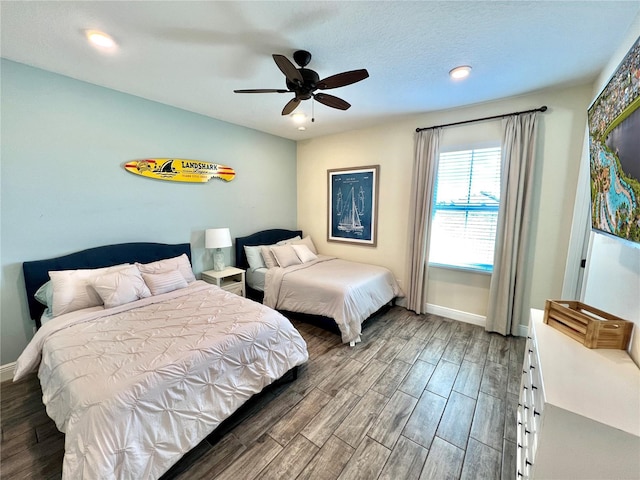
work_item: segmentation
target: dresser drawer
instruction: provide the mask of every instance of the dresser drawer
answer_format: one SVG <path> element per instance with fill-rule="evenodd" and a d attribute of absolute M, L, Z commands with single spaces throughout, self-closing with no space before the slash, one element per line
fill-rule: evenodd
<path fill-rule="evenodd" d="M 517 449 L 516 462 L 517 478 L 522 480 L 529 478 L 525 474 L 526 469 L 525 468 L 526 464 L 525 460 L 528 455 L 528 441 L 525 437 L 524 411 L 521 403 L 517 410 Z"/>
<path fill-rule="evenodd" d="M 540 370 L 535 337 L 529 336 L 527 340 L 524 360 L 523 360 L 521 388 L 519 399 L 519 405 L 517 413 L 518 425 L 517 433 L 518 443 L 517 469 L 518 479 L 531 479 L 531 470 L 535 457 L 539 433 L 539 419 L 542 408 L 544 402 L 540 395 Z"/>

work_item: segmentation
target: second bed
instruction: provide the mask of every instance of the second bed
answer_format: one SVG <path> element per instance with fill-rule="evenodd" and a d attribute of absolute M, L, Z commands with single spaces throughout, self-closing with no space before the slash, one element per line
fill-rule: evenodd
<path fill-rule="evenodd" d="M 363 322 L 381 308 L 403 294 L 392 272 L 384 267 L 345 260 L 318 254 L 309 238 L 304 238 L 301 231 L 274 229 L 258 232 L 249 236 L 236 238 L 236 263 L 247 270 L 249 296 L 262 300 L 265 305 L 280 310 L 328 317 L 334 320 L 340 330 L 343 343 L 353 344 L 360 341 Z M 312 255 L 299 257 L 291 264 L 286 259 L 274 265 L 256 268 L 255 262 L 250 262 L 247 255 L 256 254 L 256 246 L 267 256 L 263 246 L 270 250 L 287 245 L 302 245 L 310 248 Z M 302 247 L 302 252 L 306 252 L 306 248 Z"/>

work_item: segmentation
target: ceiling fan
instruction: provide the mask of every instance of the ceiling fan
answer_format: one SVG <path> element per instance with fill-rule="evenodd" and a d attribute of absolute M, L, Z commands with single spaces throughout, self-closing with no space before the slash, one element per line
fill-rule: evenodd
<path fill-rule="evenodd" d="M 302 100 L 307 100 L 313 98 L 324 105 L 341 110 L 347 110 L 351 105 L 341 98 L 321 92 L 314 93 L 318 90 L 325 90 L 337 88 L 352 84 L 368 78 L 369 74 L 366 69 L 353 70 L 337 74 L 321 79 L 315 71 L 305 68 L 311 60 L 311 54 L 304 50 L 299 50 L 293 53 L 293 59 L 300 68 L 296 67 L 287 57 L 279 54 L 273 54 L 273 58 L 276 64 L 285 76 L 287 89 L 256 89 L 234 90 L 235 93 L 294 93 L 295 97 L 286 104 L 282 111 L 282 115 L 287 115 L 294 111 Z"/>

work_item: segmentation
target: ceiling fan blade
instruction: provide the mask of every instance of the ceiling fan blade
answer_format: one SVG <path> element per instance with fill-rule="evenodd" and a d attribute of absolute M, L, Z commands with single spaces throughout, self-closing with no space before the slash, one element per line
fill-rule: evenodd
<path fill-rule="evenodd" d="M 343 110 L 347 110 L 351 105 L 344 100 L 339 98 L 332 95 L 322 93 L 318 93 L 314 95 L 315 100 L 327 106 L 338 109 Z"/>
<path fill-rule="evenodd" d="M 241 90 L 243 89 L 239 90 L 234 90 L 234 93 L 286 93 L 290 92 L 289 90 L 281 89 L 247 89 Z"/>
<path fill-rule="evenodd" d="M 319 81 L 316 86 L 321 90 L 330 89 L 341 87 L 355 83 L 365 79 L 369 77 L 368 71 L 365 69 L 360 69 L 341 73 L 328 77 Z"/>
<path fill-rule="evenodd" d="M 272 54 L 273 58 L 278 67 L 290 82 L 296 84 L 302 84 L 304 80 L 301 74 L 298 70 L 289 59 L 282 55 L 276 54 Z"/>
<path fill-rule="evenodd" d="M 282 115 L 287 115 L 291 113 L 296 109 L 300 102 L 300 101 L 301 100 L 296 97 L 295 97 L 287 103 L 282 111 Z"/>

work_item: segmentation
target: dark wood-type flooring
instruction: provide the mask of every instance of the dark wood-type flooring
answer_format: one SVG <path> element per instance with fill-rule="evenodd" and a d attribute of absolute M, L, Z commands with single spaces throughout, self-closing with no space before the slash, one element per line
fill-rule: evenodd
<path fill-rule="evenodd" d="M 239 411 L 229 422 L 190 452 L 165 475 L 162 479 L 228 479 L 232 480 L 279 479 L 403 480 L 408 479 L 515 479 L 517 396 L 524 353 L 524 339 L 487 333 L 480 327 L 430 315 L 417 315 L 400 307 L 393 307 L 377 314 L 367 321 L 362 342 L 352 348 L 342 344 L 336 334 L 291 318 L 308 343 L 310 361 L 300 368 L 298 380 L 269 388 Z M 61 477 L 64 437 L 46 415 L 37 376 L 33 375 L 18 383 L 4 382 L 1 386 L 1 426 L 2 430 L 0 476 L 7 479 L 56 479 Z"/>

